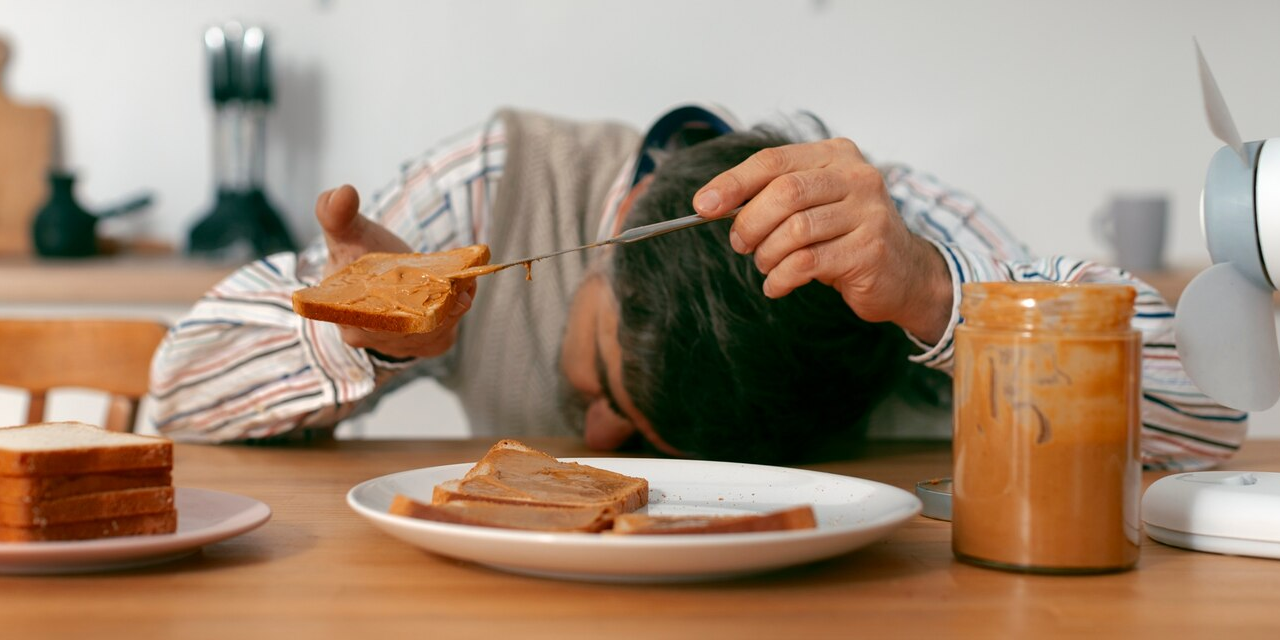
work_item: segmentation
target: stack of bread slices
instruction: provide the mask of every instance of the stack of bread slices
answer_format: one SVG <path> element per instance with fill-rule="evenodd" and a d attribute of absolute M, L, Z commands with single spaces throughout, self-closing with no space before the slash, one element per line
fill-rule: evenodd
<path fill-rule="evenodd" d="M 813 509 L 807 504 L 765 513 L 729 516 L 715 515 L 659 516 L 633 512 L 649 503 L 649 481 L 574 462 L 563 462 L 514 440 L 500 440 L 464 477 L 435 485 L 430 505 L 400 494 L 395 496 L 389 510 L 391 514 L 455 524 L 544 531 L 627 534 L 683 534 L 755 532 L 815 528 Z"/>
<path fill-rule="evenodd" d="M 173 459 L 172 442 L 162 438 L 106 431 L 80 422 L 57 422 L 0 428 L 0 542 L 76 540 L 133 535 L 173 533 L 178 523 L 171 477 Z"/>

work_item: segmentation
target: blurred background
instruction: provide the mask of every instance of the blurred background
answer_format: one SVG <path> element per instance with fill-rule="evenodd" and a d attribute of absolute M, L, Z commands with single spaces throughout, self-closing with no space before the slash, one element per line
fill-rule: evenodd
<path fill-rule="evenodd" d="M 313 237 L 312 204 L 321 189 L 346 182 L 366 193 L 384 185 L 402 161 L 506 104 L 585 118 L 614 118 L 642 128 L 667 106 L 693 98 L 721 103 L 747 123 L 795 108 L 811 109 L 878 159 L 907 162 L 975 195 L 1036 250 L 1092 257 L 1106 254 L 1087 221 L 1115 192 L 1165 192 L 1173 205 L 1168 255 L 1173 262 L 1206 261 L 1197 223 L 1198 194 L 1208 157 L 1219 145 L 1206 130 L 1191 39 L 1198 36 L 1246 140 L 1280 134 L 1280 83 L 1266 61 L 1280 60 L 1280 3 L 1263 0 L 1159 0 L 1032 3 L 1009 0 L 881 2 L 826 0 L 537 0 L 275 0 L 271 2 L 224 0 L 0 0 L 0 34 L 13 49 L 3 77 L 10 99 L 50 105 L 61 121 L 63 156 L 86 206 L 107 204 L 140 188 L 155 191 L 154 207 L 137 231 L 178 243 L 211 202 L 211 105 L 203 36 L 206 27 L 233 19 L 263 26 L 271 37 L 276 95 L 268 126 L 267 186 L 298 238 Z"/>
<path fill-rule="evenodd" d="M 104 232 L 183 250 L 189 231 L 214 204 L 213 117 L 205 29 L 231 20 L 261 26 L 269 37 L 274 94 L 266 119 L 264 185 L 271 203 L 300 243 L 315 237 L 312 203 L 322 189 L 349 182 L 367 196 L 394 176 L 401 162 L 507 104 L 576 117 L 617 119 L 643 128 L 666 107 L 688 100 L 716 101 L 748 123 L 797 109 L 811 110 L 878 160 L 910 163 L 975 196 L 1036 251 L 1108 260 L 1112 253 L 1090 221 L 1117 196 L 1164 197 L 1170 205 L 1164 266 L 1195 269 L 1209 263 L 1198 225 L 1198 197 L 1209 157 L 1220 145 L 1208 131 L 1201 101 L 1192 38 L 1197 36 L 1246 141 L 1280 134 L 1280 85 L 1270 62 L 1280 58 L 1280 3 L 1269 0 L 1081 0 L 1055 3 L 1002 0 L 875 2 L 852 0 L 425 0 L 169 0 L 0 0 L 0 36 L 11 48 L 0 86 L 11 102 L 45 105 L 57 117 L 60 164 L 76 176 L 75 193 L 86 209 L 109 207 L 140 191 L 153 196 L 144 211 L 103 221 Z"/>

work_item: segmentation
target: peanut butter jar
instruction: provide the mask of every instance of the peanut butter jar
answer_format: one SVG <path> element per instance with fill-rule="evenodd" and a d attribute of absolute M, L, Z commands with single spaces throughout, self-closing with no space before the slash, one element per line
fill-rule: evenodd
<path fill-rule="evenodd" d="M 1141 468 L 1139 452 L 1141 357 L 1141 333 L 1131 327 L 1135 290 L 1124 285 L 1032 283 L 969 283 L 962 286 L 961 323 L 956 329 L 954 360 L 954 422 L 953 551 L 961 561 L 1008 570 L 1047 573 L 1093 573 L 1132 569 L 1139 555 Z"/>

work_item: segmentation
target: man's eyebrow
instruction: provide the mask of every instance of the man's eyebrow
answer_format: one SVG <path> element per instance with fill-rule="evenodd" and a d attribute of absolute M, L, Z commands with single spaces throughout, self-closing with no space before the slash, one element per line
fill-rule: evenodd
<path fill-rule="evenodd" d="M 595 359 L 597 374 L 602 392 L 610 409 L 617 415 L 624 418 L 628 417 L 623 412 L 613 393 L 609 383 L 609 379 L 603 358 L 599 342 L 597 341 L 595 352 Z"/>

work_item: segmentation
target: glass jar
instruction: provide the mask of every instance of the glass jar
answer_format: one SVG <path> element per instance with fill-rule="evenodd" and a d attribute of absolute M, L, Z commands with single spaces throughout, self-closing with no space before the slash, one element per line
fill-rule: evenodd
<path fill-rule="evenodd" d="M 1002 569 L 1051 573 L 1088 573 L 1123 570 L 1134 566 L 1139 554 L 1141 469 L 1139 450 L 1141 361 L 1141 333 L 1131 327 L 1135 289 L 1118 284 L 1001 283 L 963 284 L 961 307 L 962 324 L 957 327 L 954 346 L 953 551 L 963 561 Z"/>

